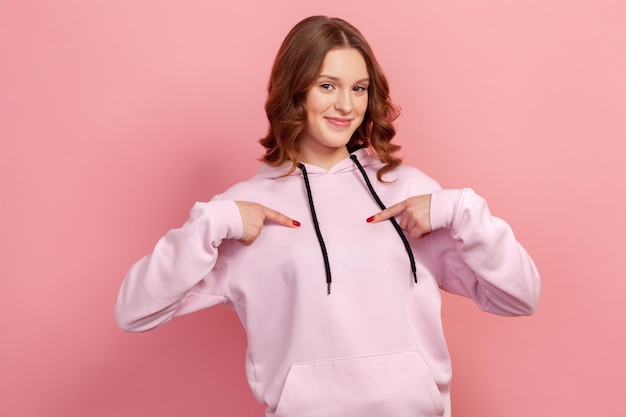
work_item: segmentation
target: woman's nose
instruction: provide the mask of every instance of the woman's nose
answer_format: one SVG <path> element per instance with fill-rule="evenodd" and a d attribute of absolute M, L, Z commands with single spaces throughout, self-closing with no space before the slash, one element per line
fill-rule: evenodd
<path fill-rule="evenodd" d="M 346 113 L 352 111 L 353 106 L 352 101 L 352 97 L 349 91 L 342 91 L 337 94 L 334 107 L 337 110 Z"/>

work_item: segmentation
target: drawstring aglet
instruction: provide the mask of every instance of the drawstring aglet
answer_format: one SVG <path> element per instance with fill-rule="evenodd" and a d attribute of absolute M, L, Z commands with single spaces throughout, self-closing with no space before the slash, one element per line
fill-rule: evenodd
<path fill-rule="evenodd" d="M 331 291 L 331 283 L 328 283 L 327 286 L 327 295 L 330 295 Z"/>

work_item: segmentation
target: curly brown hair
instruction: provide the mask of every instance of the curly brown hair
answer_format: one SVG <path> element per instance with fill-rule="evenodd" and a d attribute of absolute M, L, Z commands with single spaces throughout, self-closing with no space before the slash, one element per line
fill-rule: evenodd
<path fill-rule="evenodd" d="M 401 113 L 390 99 L 388 82 L 369 45 L 363 35 L 353 26 L 342 19 L 323 16 L 313 16 L 303 20 L 293 27 L 284 40 L 278 52 L 273 65 L 268 86 L 268 95 L 265 107 L 267 117 L 270 125 L 266 136 L 259 141 L 267 149 L 262 161 L 274 167 L 288 161 L 292 161 L 291 173 L 298 163 L 298 140 L 306 125 L 306 112 L 304 104 L 309 88 L 318 77 L 326 54 L 331 50 L 337 48 L 353 48 L 359 51 L 365 60 L 370 79 L 368 91 L 368 106 L 363 121 L 352 136 L 347 145 L 349 153 L 361 148 L 369 148 L 372 153 L 376 154 L 385 165 L 378 171 L 377 176 L 380 182 L 385 173 L 401 164 L 401 159 L 393 155 L 401 146 L 390 143 L 396 132 L 393 122 Z"/>

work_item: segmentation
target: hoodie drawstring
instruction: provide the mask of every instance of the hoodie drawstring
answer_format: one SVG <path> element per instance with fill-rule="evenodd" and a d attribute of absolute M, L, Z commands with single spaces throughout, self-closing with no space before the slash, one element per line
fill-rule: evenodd
<path fill-rule="evenodd" d="M 319 243 L 323 258 L 326 276 L 327 288 L 327 294 L 330 294 L 332 281 L 330 265 L 327 251 L 319 225 L 315 209 L 309 181 L 305 165 L 299 162 L 297 166 L 302 172 L 308 199 L 308 202 L 317 238 Z M 415 260 L 409 242 L 394 217 L 390 217 L 389 220 L 400 237 L 403 243 L 408 255 L 415 283 L 417 283 L 416 268 Z M 363 177 L 368 189 L 382 211 L 387 208 L 380 199 L 373 187 L 363 167 L 358 160 L 356 156 L 352 154 L 350 157 L 357 167 Z"/>
<path fill-rule="evenodd" d="M 402 241 L 409 257 L 411 268 L 415 283 L 417 283 L 416 268 L 414 256 L 410 247 L 409 243 L 407 239 L 394 217 L 388 219 L 392 224 Z M 363 177 L 368 188 L 371 194 L 381 209 L 385 211 L 386 207 L 380 199 L 373 187 L 364 169 L 354 154 L 351 154 L 350 157 L 356 165 L 358 169 Z"/>
<path fill-rule="evenodd" d="M 319 244 L 321 249 L 324 262 L 326 276 L 327 288 L 327 294 L 330 294 L 331 290 L 331 284 L 332 282 L 331 273 L 327 250 L 323 239 L 317 218 L 314 205 L 306 168 L 303 163 L 298 163 L 298 168 L 302 171 L 305 185 L 307 193 L 308 201 L 311 212 L 313 222 Z"/>

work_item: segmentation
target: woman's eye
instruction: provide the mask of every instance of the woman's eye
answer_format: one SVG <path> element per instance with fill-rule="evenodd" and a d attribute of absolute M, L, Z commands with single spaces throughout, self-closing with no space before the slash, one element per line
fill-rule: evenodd
<path fill-rule="evenodd" d="M 330 91 L 334 89 L 334 86 L 332 84 L 328 83 L 323 83 L 325 84 L 321 84 L 320 87 L 325 90 Z"/>
<path fill-rule="evenodd" d="M 352 89 L 357 92 L 362 92 L 367 91 L 367 88 L 364 86 L 362 86 L 358 85 L 360 86 L 356 86 Z"/>

